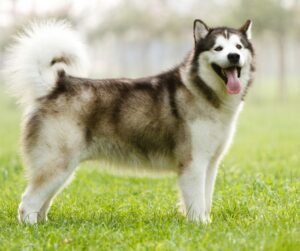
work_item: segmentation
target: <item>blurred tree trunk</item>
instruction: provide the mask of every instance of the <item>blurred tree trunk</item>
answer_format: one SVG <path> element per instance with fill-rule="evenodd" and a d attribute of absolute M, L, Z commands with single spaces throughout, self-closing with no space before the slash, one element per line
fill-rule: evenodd
<path fill-rule="evenodd" d="M 296 49 L 297 53 L 298 51 L 298 55 L 296 54 L 295 53 L 296 58 L 296 62 L 299 60 L 300 56 L 300 38 L 296 41 L 299 42 L 295 45 L 297 46 Z M 297 77 L 298 83 L 299 81 L 298 88 L 298 95 L 300 98 L 300 70 L 296 73 L 298 73 Z M 297 67 L 298 70 L 300 68 L 298 64 Z"/>
<path fill-rule="evenodd" d="M 284 35 L 278 35 L 278 57 L 279 62 L 278 67 L 279 67 L 278 71 L 278 75 L 279 93 L 279 97 L 281 100 L 285 100 L 287 95 L 287 89 L 286 74 L 285 55 L 286 51 L 285 50 L 285 42 Z"/>
<path fill-rule="evenodd" d="M 17 0 L 12 0 L 11 3 L 12 3 L 11 6 L 11 13 L 10 13 L 13 18 L 14 21 L 17 15 Z"/>

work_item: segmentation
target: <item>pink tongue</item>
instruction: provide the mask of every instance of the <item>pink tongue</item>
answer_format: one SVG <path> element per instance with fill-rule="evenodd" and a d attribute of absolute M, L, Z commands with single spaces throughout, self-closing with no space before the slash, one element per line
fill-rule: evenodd
<path fill-rule="evenodd" d="M 227 85 L 226 83 L 227 93 L 230 94 L 236 94 L 240 93 L 241 87 L 240 81 L 239 81 L 238 77 L 238 73 L 236 68 L 232 68 L 234 69 L 229 69 L 225 70 L 225 71 L 227 78 Z"/>

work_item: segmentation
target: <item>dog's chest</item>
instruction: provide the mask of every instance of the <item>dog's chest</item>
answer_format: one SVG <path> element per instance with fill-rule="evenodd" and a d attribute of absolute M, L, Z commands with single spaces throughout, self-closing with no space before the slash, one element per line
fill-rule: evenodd
<path fill-rule="evenodd" d="M 213 118 L 197 119 L 189 123 L 192 147 L 192 154 L 203 155 L 209 157 L 213 155 L 215 151 L 227 143 L 232 137 L 232 133 L 235 126 L 234 120 L 229 118 L 224 118 L 224 116 L 217 116 L 217 115 Z"/>

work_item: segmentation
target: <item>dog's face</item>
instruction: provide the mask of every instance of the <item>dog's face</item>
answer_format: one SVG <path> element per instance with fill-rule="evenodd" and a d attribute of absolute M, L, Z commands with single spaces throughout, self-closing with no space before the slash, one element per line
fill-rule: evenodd
<path fill-rule="evenodd" d="M 197 62 L 199 66 L 199 75 L 201 76 L 209 74 L 214 76 L 220 81 L 210 81 L 213 82 L 218 82 L 217 85 L 222 85 L 227 88 L 216 88 L 225 90 L 226 89 L 228 94 L 236 94 L 240 93 L 247 81 L 241 81 L 246 78 L 245 74 L 249 75 L 253 53 L 253 49 L 250 42 L 251 34 L 251 21 L 247 21 L 240 29 L 236 29 L 224 27 L 218 28 L 210 28 L 203 22 L 195 19 L 194 26 L 195 51 L 197 58 Z M 201 74 L 201 69 L 206 72 Z"/>

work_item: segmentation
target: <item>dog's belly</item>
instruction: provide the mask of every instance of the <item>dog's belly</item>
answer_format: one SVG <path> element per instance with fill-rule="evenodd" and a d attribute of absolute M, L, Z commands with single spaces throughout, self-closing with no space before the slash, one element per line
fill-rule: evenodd
<path fill-rule="evenodd" d="M 173 154 L 169 152 L 169 149 L 158 149 L 161 151 L 144 151 L 137 147 L 126 142 L 118 141 L 110 139 L 104 138 L 100 138 L 95 141 L 87 148 L 82 157 L 85 160 L 94 159 L 103 161 L 106 167 L 117 169 L 129 170 L 138 171 L 142 170 L 153 171 L 163 171 L 161 172 L 169 171 L 173 171 L 177 170 L 178 166 L 176 159 Z"/>

